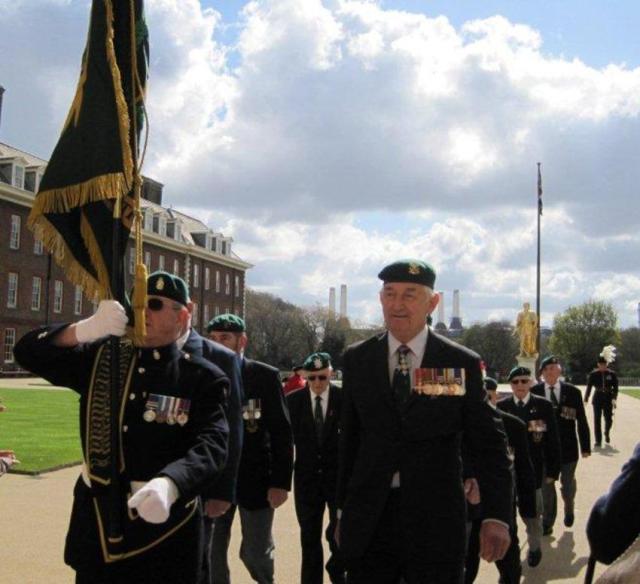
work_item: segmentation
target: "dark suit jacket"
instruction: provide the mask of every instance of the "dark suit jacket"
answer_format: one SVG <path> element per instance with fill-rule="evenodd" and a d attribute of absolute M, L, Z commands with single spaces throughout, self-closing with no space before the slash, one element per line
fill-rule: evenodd
<path fill-rule="evenodd" d="M 580 453 L 590 453 L 590 432 L 584 408 L 582 395 L 579 389 L 573 385 L 561 382 L 559 406 L 554 408 L 556 416 L 561 448 L 561 462 L 564 464 L 578 461 L 580 455 L 578 447 L 578 434 L 580 445 Z M 531 393 L 545 398 L 545 383 L 539 383 L 531 388 Z"/>
<path fill-rule="evenodd" d="M 462 435 L 466 433 L 473 457 L 479 461 L 478 478 L 486 516 L 509 523 L 512 512 L 512 482 L 504 432 L 484 398 L 479 356 L 430 330 L 421 367 L 465 368 L 466 394 L 462 396 L 430 396 L 413 393 L 400 408 L 394 400 L 388 370 L 388 342 L 386 333 L 349 347 L 344 356 L 343 405 L 340 441 L 337 505 L 342 509 L 341 526 L 341 549 L 346 558 L 359 558 L 364 554 L 375 532 L 384 509 L 394 473 L 399 470 L 402 517 L 407 536 L 408 554 L 425 558 L 432 562 L 463 561 L 465 553 L 465 499 L 463 490 L 460 451 Z"/>
<path fill-rule="evenodd" d="M 617 399 L 618 390 L 619 384 L 617 374 L 612 370 L 608 368 L 603 372 L 596 368 L 589 373 L 587 380 L 587 386 L 586 390 L 585 401 L 588 402 L 592 389 L 594 389 L 594 403 L 606 403 L 612 399 Z"/>
<path fill-rule="evenodd" d="M 221 345 L 203 337 L 192 329 L 183 348 L 185 352 L 202 357 L 218 366 L 226 375 L 230 381 L 229 394 L 225 411 L 229 427 L 229 438 L 227 463 L 223 472 L 213 485 L 207 489 L 203 495 L 203 499 L 217 499 L 236 503 L 236 483 L 242 447 L 243 430 L 242 415 L 242 407 L 243 391 L 239 357 L 232 351 Z"/>
<path fill-rule="evenodd" d="M 559 438 L 556 421 L 551 402 L 539 396 L 530 394 L 530 400 L 523 408 L 519 408 L 511 397 L 499 401 L 497 405 L 501 409 L 519 418 L 527 425 L 529 442 L 529 451 L 536 475 L 536 488 L 541 488 L 544 477 L 551 477 L 557 479 L 559 475 L 561 462 Z M 546 431 L 540 433 L 532 432 L 529 426 L 529 422 L 534 420 L 542 420 L 546 425 Z"/>
<path fill-rule="evenodd" d="M 290 490 L 293 461 L 293 450 L 291 428 L 288 411 L 285 402 L 278 370 L 264 363 L 243 358 L 241 367 L 244 392 L 244 405 L 250 400 L 260 399 L 260 418 L 253 423 L 245 418 L 242 453 L 238 477 L 237 500 L 242 507 L 252 510 L 268 507 L 267 490 L 272 487 Z"/>
<path fill-rule="evenodd" d="M 334 502 L 337 479 L 339 426 L 342 397 L 340 388 L 331 383 L 327 411 L 325 416 L 321 445 L 317 441 L 312 403 L 311 390 L 307 387 L 291 393 L 287 397 L 295 447 L 294 482 L 296 498 L 316 499 L 320 497 L 329 502 Z"/>
<path fill-rule="evenodd" d="M 587 533 L 592 553 L 598 561 L 608 564 L 612 562 L 626 550 L 640 533 L 640 442 L 636 447 L 631 458 L 623 467 L 621 473 L 612 484 L 608 493 L 597 500 L 591 512 L 587 525 Z"/>

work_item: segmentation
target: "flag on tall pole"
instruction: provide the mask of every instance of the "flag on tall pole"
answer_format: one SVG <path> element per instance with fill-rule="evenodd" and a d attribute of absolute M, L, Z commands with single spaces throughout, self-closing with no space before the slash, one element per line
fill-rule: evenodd
<path fill-rule="evenodd" d="M 537 162 L 537 195 L 538 201 L 537 224 L 537 259 L 536 282 L 536 312 L 537 328 L 536 351 L 538 354 L 538 360 L 540 357 L 540 341 L 541 337 L 540 330 L 541 329 L 540 315 L 541 277 L 541 218 L 543 209 L 542 196 L 541 162 Z"/>
<path fill-rule="evenodd" d="M 148 35 L 143 13 L 143 0 L 93 0 L 87 42 L 82 58 L 80 77 L 72 104 L 42 180 L 27 223 L 36 231 L 70 280 L 82 288 L 89 298 L 116 299 L 125 305 L 124 280 L 124 258 L 131 229 L 135 224 L 137 261 L 134 305 L 137 339 L 144 335 L 144 297 L 146 293 L 146 269 L 142 261 L 140 196 L 141 186 L 138 140 L 143 123 L 148 57 Z M 121 477 L 125 467 L 120 436 L 119 412 L 123 395 L 122 389 L 131 350 L 131 342 L 122 348 L 118 337 L 112 337 L 99 353 L 95 368 L 109 373 L 95 375 L 87 392 L 87 426 L 84 433 L 85 444 L 83 450 L 96 512 L 102 550 L 106 561 L 121 558 L 123 541 L 122 516 L 126 494 Z"/>
<path fill-rule="evenodd" d="M 543 205 L 542 196 L 543 192 L 542 188 L 541 165 L 541 163 L 537 163 L 538 171 L 537 187 L 538 201 L 538 211 L 539 215 L 542 215 L 543 209 Z"/>

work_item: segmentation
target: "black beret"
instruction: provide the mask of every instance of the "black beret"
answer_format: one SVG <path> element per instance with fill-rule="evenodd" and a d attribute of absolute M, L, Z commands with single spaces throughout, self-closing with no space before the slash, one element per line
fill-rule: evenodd
<path fill-rule="evenodd" d="M 539 368 L 541 372 L 547 365 L 556 364 L 560 364 L 560 362 L 558 358 L 554 355 L 550 355 L 541 360 L 540 366 Z"/>
<path fill-rule="evenodd" d="M 509 373 L 508 377 L 508 381 L 510 381 L 516 377 L 531 377 L 531 371 L 528 367 L 517 366 L 512 369 Z"/>
<path fill-rule="evenodd" d="M 597 363 L 603 363 L 608 364 L 607 359 L 605 357 L 601 356 L 599 356 L 597 360 Z"/>
<path fill-rule="evenodd" d="M 318 371 L 327 368 L 331 366 L 331 357 L 328 353 L 324 352 L 314 352 L 307 357 L 304 362 L 302 366 L 305 371 Z"/>
<path fill-rule="evenodd" d="M 188 288 L 184 280 L 179 277 L 164 271 L 157 271 L 148 276 L 147 283 L 147 294 L 149 295 L 165 297 L 175 301 L 185 306 L 189 303 L 189 293 Z"/>
<path fill-rule="evenodd" d="M 497 381 L 493 378 L 489 377 L 485 377 L 484 380 L 484 386 L 485 390 L 489 391 L 493 391 L 498 389 L 498 385 Z"/>
<path fill-rule="evenodd" d="M 415 259 L 403 259 L 388 265 L 381 270 L 378 277 L 385 282 L 404 282 L 420 284 L 433 289 L 435 284 L 436 274 L 434 268 L 429 264 L 423 261 Z"/>
<path fill-rule="evenodd" d="M 206 327 L 207 332 L 217 331 L 236 332 L 246 332 L 246 326 L 244 320 L 239 316 L 232 314 L 221 314 L 210 320 Z"/>

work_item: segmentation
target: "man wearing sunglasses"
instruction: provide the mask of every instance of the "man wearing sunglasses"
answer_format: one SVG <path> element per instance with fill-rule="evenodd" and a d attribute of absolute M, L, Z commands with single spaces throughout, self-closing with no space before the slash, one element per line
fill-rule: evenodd
<path fill-rule="evenodd" d="M 571 528 L 574 522 L 574 503 L 577 490 L 577 482 L 575 476 L 576 469 L 580 455 L 584 458 L 590 457 L 590 432 L 584 408 L 582 394 L 576 386 L 560 380 L 562 368 L 557 357 L 551 354 L 540 362 L 540 372 L 544 381 L 532 387 L 531 392 L 547 399 L 552 403 L 556 418 L 559 434 L 561 451 L 560 490 L 564 505 L 564 525 Z M 544 513 L 543 518 L 543 535 L 551 535 L 557 514 L 557 495 L 554 483 L 545 483 L 542 487 Z"/>
<path fill-rule="evenodd" d="M 145 318 L 147 333 L 141 347 L 123 339 L 120 344 L 121 393 L 118 408 L 118 447 L 113 451 L 110 440 L 110 376 L 113 366 L 108 335 L 123 337 L 127 321 L 125 310 L 117 301 L 102 301 L 95 315 L 75 323 L 43 327 L 25 335 L 15 347 L 16 360 L 25 368 L 57 385 L 69 387 L 80 394 L 80 424 L 84 461 L 81 474 L 74 488 L 74 500 L 65 549 L 65 562 L 76 570 L 76 584 L 174 583 L 200 584 L 204 572 L 205 548 L 201 494 L 221 473 L 227 454 L 228 429 L 224 409 L 229 382 L 220 369 L 207 361 L 180 351 L 176 342 L 188 317 L 186 283 L 176 276 L 164 274 L 149 280 Z M 112 500 L 106 487 L 110 482 L 110 463 L 115 460 L 120 471 L 121 537 L 111 537 Z"/>
<path fill-rule="evenodd" d="M 485 400 L 479 355 L 437 334 L 425 324 L 440 299 L 434 291 L 435 270 L 422 260 L 402 260 L 386 266 L 378 276 L 384 282 L 379 296 L 387 331 L 348 348 L 344 358 L 343 391 L 337 496 L 340 518 L 337 532 L 350 584 L 395 584 L 403 579 L 408 584 L 439 583 L 456 584 L 462 581 L 466 544 L 466 511 L 461 462 L 461 444 L 464 438 L 477 465 L 479 484 L 485 516 L 480 532 L 480 554 L 487 562 L 502 558 L 510 545 L 509 529 L 512 501 L 512 483 L 504 429 Z"/>
<path fill-rule="evenodd" d="M 555 416 L 551 402 L 544 398 L 531 393 L 532 380 L 530 368 L 518 366 L 511 370 L 508 377 L 514 395 L 497 402 L 497 407 L 519 418 L 527 425 L 529 450 L 536 477 L 536 514 L 534 518 L 522 517 L 526 527 L 529 550 L 527 558 L 529 566 L 534 567 L 538 565 L 541 559 L 542 520 L 543 508 L 542 487 L 544 482 L 551 484 L 558 479 L 560 468 L 560 444 Z"/>
<path fill-rule="evenodd" d="M 293 458 L 293 449 L 290 423 L 278 370 L 266 364 L 246 358 L 244 352 L 248 344 L 245 321 L 235 314 L 222 314 L 212 319 L 206 327 L 210 339 L 223 345 L 240 356 L 244 395 L 242 411 L 244 431 L 237 484 L 237 502 L 242 528 L 242 538 L 240 556 L 252 578 L 260 584 L 270 584 L 274 582 L 274 553 L 275 547 L 272 534 L 274 511 L 286 501 L 291 485 Z M 236 505 L 232 505 L 225 514 L 217 518 L 214 525 L 211 549 L 213 584 L 229 584 L 230 578 L 227 555 Z"/>
<path fill-rule="evenodd" d="M 302 366 L 308 386 L 287 396 L 295 447 L 294 484 L 294 497 L 296 513 L 301 532 L 302 562 L 300 584 L 323 584 L 323 560 L 322 533 L 323 518 L 327 507 L 329 515 L 329 524 L 325 533 L 330 548 L 330 556 L 326 564 L 326 569 L 333 584 L 345 584 L 345 570 L 334 536 L 336 521 L 336 510 L 335 495 L 337 479 L 339 420 L 341 408 L 341 389 L 331 383 L 332 367 L 330 354 L 316 351 L 307 357 Z"/>

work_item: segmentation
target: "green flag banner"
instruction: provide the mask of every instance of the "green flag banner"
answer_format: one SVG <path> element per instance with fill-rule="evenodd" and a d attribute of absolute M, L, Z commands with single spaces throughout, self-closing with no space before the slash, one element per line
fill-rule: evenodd
<path fill-rule="evenodd" d="M 81 73 L 74 99 L 58 141 L 41 182 L 29 219 L 29 225 L 38 233 L 72 282 L 81 286 L 88 298 L 123 298 L 124 253 L 139 201 L 139 189 L 134 188 L 137 176 L 137 140 L 143 124 L 144 100 L 148 60 L 148 35 L 143 13 L 143 0 L 93 0 L 87 44 L 82 59 Z M 113 281 L 121 282 L 119 290 L 111 290 Z M 114 257 L 114 238 L 119 240 L 116 248 L 119 257 Z M 117 229 L 113 229 L 114 217 L 117 221 Z"/>

